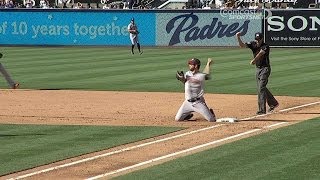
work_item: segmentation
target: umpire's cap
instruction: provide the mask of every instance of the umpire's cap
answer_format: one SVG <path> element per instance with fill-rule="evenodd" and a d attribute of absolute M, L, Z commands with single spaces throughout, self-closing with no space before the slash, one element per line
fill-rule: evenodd
<path fill-rule="evenodd" d="M 258 41 L 263 39 L 263 34 L 259 32 L 255 33 L 255 40 L 259 40 Z"/>
<path fill-rule="evenodd" d="M 200 66 L 201 64 L 200 60 L 196 58 L 193 58 L 189 60 L 188 63 L 188 64 L 192 65 L 196 65 Z"/>

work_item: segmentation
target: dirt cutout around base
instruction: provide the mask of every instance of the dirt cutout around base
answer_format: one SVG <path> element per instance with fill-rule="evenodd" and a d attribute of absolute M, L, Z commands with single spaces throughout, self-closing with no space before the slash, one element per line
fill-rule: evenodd
<path fill-rule="evenodd" d="M 138 148 L 89 161 L 31 176 L 26 179 L 83 179 L 113 171 L 158 157 L 173 153 L 199 145 L 235 135 L 253 129 L 262 129 L 260 133 L 273 129 L 264 127 L 281 122 L 286 122 L 287 125 L 320 116 L 320 103 L 284 112 L 278 112 L 262 117 L 257 117 L 235 123 L 216 123 L 208 122 L 197 113 L 191 121 L 177 122 L 173 119 L 184 99 L 184 93 L 126 92 L 94 91 L 48 90 L 2 90 L 0 104 L 0 124 L 43 124 L 66 125 L 106 125 L 129 126 L 164 126 L 187 127 L 184 130 L 134 143 L 121 146 L 94 153 L 88 154 L 28 170 L 0 177 L 6 179 L 38 171 L 114 151 L 161 139 L 207 127 L 218 126 L 199 132 Z M 207 106 L 214 109 L 217 118 L 231 117 L 241 119 L 254 116 L 257 109 L 257 99 L 256 95 L 205 94 Z M 281 103 L 277 110 L 289 108 L 320 101 L 320 97 L 295 97 L 279 96 L 275 98 Z M 159 163 L 175 158 L 206 149 L 206 148 L 187 153 L 117 174 L 118 175 Z M 235 139 L 215 144 L 207 148 L 211 148 L 234 140 Z"/>

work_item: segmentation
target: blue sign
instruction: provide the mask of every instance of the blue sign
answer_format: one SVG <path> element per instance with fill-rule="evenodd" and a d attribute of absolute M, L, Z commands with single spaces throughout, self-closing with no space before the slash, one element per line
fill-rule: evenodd
<path fill-rule="evenodd" d="M 34 11 L 27 9 L 29 10 L 4 10 L 0 11 L 0 44 L 13 45 L 104 45 L 109 46 L 120 45 L 130 45 L 131 43 L 127 29 L 127 27 L 130 22 L 131 18 L 134 18 L 140 33 L 139 39 L 142 45 L 155 45 L 155 39 L 153 35 L 155 34 L 155 13 L 141 13 L 117 11 L 96 10 L 94 11 L 82 11 L 76 10 L 72 11 L 54 10 L 55 11 L 48 10 Z"/>

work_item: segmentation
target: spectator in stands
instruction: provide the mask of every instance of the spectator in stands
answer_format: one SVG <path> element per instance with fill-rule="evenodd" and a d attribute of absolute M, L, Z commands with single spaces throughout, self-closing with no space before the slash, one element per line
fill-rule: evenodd
<path fill-rule="evenodd" d="M 68 8 L 67 5 L 67 0 L 61 0 L 63 5 L 62 8 Z M 73 5 L 72 3 L 71 8 L 73 8 L 74 4 Z"/>
<path fill-rule="evenodd" d="M 228 9 L 233 9 L 235 6 L 235 0 L 227 0 L 226 4 L 225 2 L 225 7 Z"/>
<path fill-rule="evenodd" d="M 132 9 L 135 3 L 135 1 L 133 0 L 128 0 L 128 8 L 131 9 Z"/>
<path fill-rule="evenodd" d="M 0 0 L 0 8 L 5 8 L 5 4 L 4 1 Z"/>
<path fill-rule="evenodd" d="M 35 0 L 27 0 L 25 5 L 27 9 L 28 8 L 33 8 L 35 5 Z"/>
<path fill-rule="evenodd" d="M 259 9 L 259 3 L 251 3 L 249 7 L 249 9 Z"/>
<path fill-rule="evenodd" d="M 216 8 L 220 8 L 224 7 L 224 0 L 215 0 L 215 6 Z"/>
<path fill-rule="evenodd" d="M 49 2 L 46 0 L 40 0 L 40 8 L 44 9 L 48 9 L 49 7 Z"/>
<path fill-rule="evenodd" d="M 13 1 L 12 0 L 8 0 L 5 5 L 5 8 L 14 8 L 15 6 Z"/>
<path fill-rule="evenodd" d="M 87 9 L 92 9 L 91 4 L 89 1 L 87 4 Z"/>
<path fill-rule="evenodd" d="M 82 3 L 81 2 L 77 2 L 77 5 L 73 8 L 76 9 L 82 9 L 83 7 Z"/>
<path fill-rule="evenodd" d="M 103 9 L 110 9 L 110 4 L 104 4 L 102 8 Z"/>
<path fill-rule="evenodd" d="M 275 2 L 273 2 L 272 5 L 272 9 L 281 9 L 282 8 L 281 3 Z"/>

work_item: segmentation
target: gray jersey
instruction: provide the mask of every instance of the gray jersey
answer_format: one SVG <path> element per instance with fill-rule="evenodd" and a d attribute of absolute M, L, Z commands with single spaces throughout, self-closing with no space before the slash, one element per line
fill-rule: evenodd
<path fill-rule="evenodd" d="M 199 73 L 194 74 L 190 71 L 187 71 L 185 75 L 186 80 L 187 80 L 185 84 L 185 99 L 187 100 L 193 98 L 199 98 L 203 96 L 204 94 L 204 82 L 206 78 L 206 74 L 198 72 Z"/>
<path fill-rule="evenodd" d="M 134 44 L 139 42 L 138 38 L 138 34 L 136 33 L 130 33 L 130 39 L 132 44 L 134 45 Z M 127 28 L 129 30 L 127 31 L 134 30 L 138 31 L 138 29 L 136 25 L 137 24 L 130 23 Z"/>
<path fill-rule="evenodd" d="M 177 121 L 181 121 L 193 112 L 195 112 L 199 113 L 205 117 L 208 121 L 212 121 L 213 122 L 216 120 L 214 112 L 208 108 L 205 102 L 204 95 L 204 83 L 207 78 L 208 80 L 208 75 L 200 72 L 193 74 L 192 71 L 187 71 L 185 74 L 185 80 L 186 78 L 185 87 L 185 99 L 183 103 L 179 109 L 175 117 L 176 122 Z"/>

